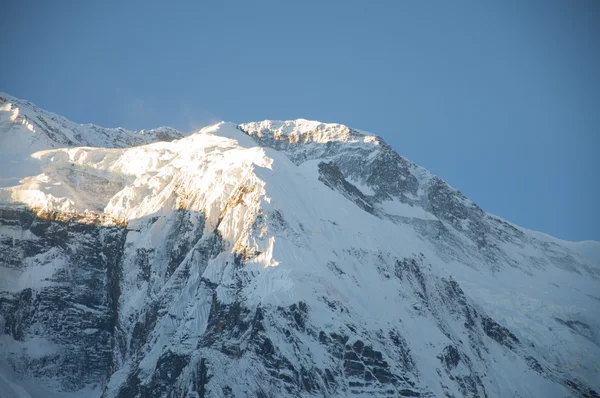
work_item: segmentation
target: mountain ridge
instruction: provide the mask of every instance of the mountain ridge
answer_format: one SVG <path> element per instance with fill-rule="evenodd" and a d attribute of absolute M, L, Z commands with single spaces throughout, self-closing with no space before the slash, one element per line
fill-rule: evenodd
<path fill-rule="evenodd" d="M 600 268 L 596 244 L 566 242 L 520 228 L 486 212 L 438 177 L 400 156 L 382 139 L 342 125 L 302 120 L 268 121 L 243 124 L 217 123 L 188 136 L 168 135 L 174 140 L 137 145 L 110 136 L 120 131 L 107 129 L 104 141 L 115 146 L 25 147 L 20 155 L 34 155 L 31 166 L 0 190 L 0 269 L 4 282 L 0 287 L 0 355 L 12 370 L 0 373 L 8 382 L 24 387 L 32 379 L 59 395 L 91 390 L 102 397 L 209 396 L 596 396 L 600 339 L 598 319 Z M 1 138 L 34 133 L 4 101 L 0 119 Z M 80 131 L 59 118 L 58 132 Z M 121 221 L 107 222 L 89 215 L 98 213 Z M 42 121 L 32 129 L 44 130 Z"/>

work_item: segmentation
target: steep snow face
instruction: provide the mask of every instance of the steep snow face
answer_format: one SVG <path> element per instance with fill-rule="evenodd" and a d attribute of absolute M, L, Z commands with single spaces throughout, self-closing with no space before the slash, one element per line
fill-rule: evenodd
<path fill-rule="evenodd" d="M 42 395 L 31 388 L 32 381 L 57 394 L 112 397 L 181 396 L 522 396 L 597 396 L 599 375 L 600 245 L 596 242 L 569 243 L 517 227 L 485 212 L 439 178 L 402 157 L 378 137 L 340 125 L 300 120 L 243 124 L 220 123 L 183 138 L 132 147 L 108 144 L 109 148 L 63 145 L 35 147 L 36 172 L 0 190 L 0 256 L 5 260 L 0 266 L 0 357 L 11 368 L 0 371 L 0 382 L 18 394 Z M 30 134 L 32 129 L 7 117 L 0 134 Z"/>

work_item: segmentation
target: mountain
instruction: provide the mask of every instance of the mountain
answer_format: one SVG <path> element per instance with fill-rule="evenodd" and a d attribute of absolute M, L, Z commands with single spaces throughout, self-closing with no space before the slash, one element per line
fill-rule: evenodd
<path fill-rule="evenodd" d="M 598 397 L 600 383 L 600 242 L 568 242 L 519 227 L 488 213 L 438 177 L 397 154 L 382 138 L 341 125 L 302 120 L 267 121 L 238 125 L 222 122 L 187 136 L 170 128 L 138 132 L 76 124 L 3 93 L 0 97 L 0 153 L 3 172 L 0 205 L 0 396 L 5 397 L 438 397 Z"/>

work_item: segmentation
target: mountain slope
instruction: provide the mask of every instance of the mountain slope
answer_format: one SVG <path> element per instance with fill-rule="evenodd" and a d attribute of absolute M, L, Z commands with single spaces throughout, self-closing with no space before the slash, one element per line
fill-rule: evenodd
<path fill-rule="evenodd" d="M 109 129 L 90 124 L 80 125 L 72 122 L 58 115 L 41 109 L 27 101 L 17 99 L 4 93 L 0 93 L 0 145 L 2 149 L 2 167 L 0 171 L 0 187 L 13 185 L 17 183 L 20 178 L 37 174 L 37 164 L 29 158 L 31 154 L 41 150 L 64 147 L 85 146 L 112 148 L 120 148 L 146 144 L 157 141 L 169 141 L 185 136 L 180 131 L 167 127 L 163 127 L 146 131 L 135 132 L 120 128 Z"/>
<path fill-rule="evenodd" d="M 0 190 L 0 249 L 2 284 L 0 288 L 0 356 L 6 367 L 1 379 L 35 397 L 30 380 L 57 395 L 136 396 L 539 396 L 597 396 L 600 349 L 599 327 L 600 245 L 596 242 L 571 243 L 517 227 L 485 212 L 441 179 L 398 155 L 381 138 L 340 125 L 301 120 L 242 124 L 220 123 L 186 137 L 169 129 L 169 142 L 154 142 L 159 137 L 108 129 L 100 140 L 93 129 L 58 118 L 56 138 L 28 120 L 46 119 L 46 113 L 28 103 L 7 98 L 0 118 L 2 139 L 30 140 L 31 134 L 44 136 L 44 147 L 28 146 L 32 168 Z M 25 123 L 13 115 L 28 115 Z M 8 148 L 2 145 L 3 165 Z"/>

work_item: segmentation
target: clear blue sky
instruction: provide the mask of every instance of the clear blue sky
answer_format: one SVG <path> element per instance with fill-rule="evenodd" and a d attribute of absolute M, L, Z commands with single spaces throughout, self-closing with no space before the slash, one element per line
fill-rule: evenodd
<path fill-rule="evenodd" d="M 168 125 L 188 131 L 218 120 L 238 122 L 301 118 L 341 123 L 382 135 L 399 153 L 439 175 L 487 210 L 522 226 L 570 240 L 600 239 L 600 1 L 315 1 L 231 2 L 71 1 L 52 2 L 11 1 L 3 4 L 0 16 L 2 51 L 0 58 L 0 89 L 79 122 L 138 129 Z"/>

